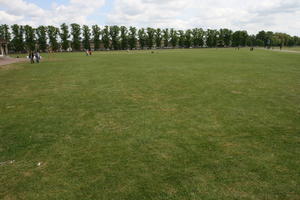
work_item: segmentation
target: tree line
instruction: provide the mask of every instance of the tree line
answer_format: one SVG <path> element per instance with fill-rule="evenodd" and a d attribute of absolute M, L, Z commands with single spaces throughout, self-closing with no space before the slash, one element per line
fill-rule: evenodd
<path fill-rule="evenodd" d="M 75 23 L 68 25 L 64 22 L 60 27 L 50 26 L 38 26 L 37 28 L 27 25 L 21 25 L 15 24 L 11 26 L 4 24 L 0 25 L 0 38 L 8 41 L 9 51 L 20 52 L 37 50 L 45 52 L 51 49 L 51 51 L 67 51 L 71 49 L 74 51 L 79 51 L 85 49 L 90 49 L 92 45 L 94 50 L 108 49 L 113 50 L 141 49 L 164 48 L 188 48 L 211 47 L 233 47 L 256 46 L 264 47 L 281 46 L 293 46 L 300 45 L 300 37 L 296 36 L 292 36 L 285 33 L 275 33 L 271 31 L 259 31 L 256 35 L 250 34 L 244 30 L 233 31 L 225 28 L 217 30 L 215 29 L 209 29 L 205 30 L 201 28 L 197 28 L 184 30 L 177 30 L 173 28 L 160 29 L 148 28 L 142 28 L 119 26 L 106 26 L 101 28 L 97 25 L 89 26 L 85 25 L 81 26 Z"/>

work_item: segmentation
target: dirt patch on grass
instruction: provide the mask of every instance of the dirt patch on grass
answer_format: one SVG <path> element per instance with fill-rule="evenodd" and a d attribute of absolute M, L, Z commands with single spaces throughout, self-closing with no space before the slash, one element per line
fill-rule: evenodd
<path fill-rule="evenodd" d="M 0 68 L 9 68 L 9 66 L 7 66 L 7 65 L 20 62 L 23 62 L 27 60 L 26 58 L 18 58 L 4 57 L 0 57 Z"/>

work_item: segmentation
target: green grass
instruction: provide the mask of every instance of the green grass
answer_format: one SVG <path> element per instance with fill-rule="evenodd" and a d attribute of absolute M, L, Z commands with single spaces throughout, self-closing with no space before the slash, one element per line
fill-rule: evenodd
<path fill-rule="evenodd" d="M 294 47 L 283 47 L 282 50 L 286 50 L 295 51 L 300 51 L 300 47 L 298 46 Z M 279 49 L 279 47 L 275 47 L 275 49 Z"/>
<path fill-rule="evenodd" d="M 165 50 L 152 52 L 146 51 L 118 52 L 100 52 L 88 57 L 81 53 L 66 53 L 46 55 L 41 64 L 19 63 L 0 69 L 0 199 L 53 199 L 162 200 L 210 200 L 214 199 L 293 200 L 300 199 L 300 58 L 298 54 L 258 50 L 251 52 L 247 49 L 238 50 L 230 49 L 200 49 L 198 50 Z"/>

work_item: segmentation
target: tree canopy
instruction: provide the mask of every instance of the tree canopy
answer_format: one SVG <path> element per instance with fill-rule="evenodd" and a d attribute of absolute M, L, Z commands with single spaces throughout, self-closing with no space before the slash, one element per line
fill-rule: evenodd
<path fill-rule="evenodd" d="M 26 25 L 24 26 L 16 24 L 9 26 L 5 24 L 0 25 L 0 38 L 9 42 L 9 51 L 19 52 L 33 50 L 38 50 L 45 51 L 49 49 L 56 51 L 60 50 L 64 51 L 68 50 L 71 44 L 73 50 L 80 50 L 93 48 L 94 50 L 107 49 L 120 50 L 133 49 L 171 48 L 189 48 L 212 47 L 233 47 L 256 46 L 266 47 L 277 46 L 293 46 L 300 45 L 300 37 L 296 36 L 292 36 L 288 34 L 262 30 L 255 35 L 249 35 L 246 30 L 240 30 L 234 31 L 226 28 L 205 30 L 201 28 L 183 30 L 164 28 L 166 29 L 157 28 L 155 29 L 150 27 L 146 28 L 137 28 L 132 26 L 128 28 L 124 26 L 105 26 L 101 28 L 97 25 L 90 26 L 85 25 L 81 26 L 75 23 L 69 25 L 62 23 L 59 28 L 52 26 L 40 26 L 36 28 Z"/>

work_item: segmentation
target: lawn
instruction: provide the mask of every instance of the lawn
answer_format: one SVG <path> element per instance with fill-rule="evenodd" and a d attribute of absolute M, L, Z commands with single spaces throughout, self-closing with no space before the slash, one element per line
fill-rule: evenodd
<path fill-rule="evenodd" d="M 150 200 L 228 200 L 234 199 L 255 200 L 300 200 L 300 56 L 295 53 L 284 53 L 271 51 L 242 49 L 238 51 L 233 49 L 192 49 L 190 50 L 172 50 L 150 51 L 98 52 L 90 56 L 80 53 L 41 54 L 45 57 L 40 64 L 20 63 L 0 68 L 0 199 L 57 199 Z"/>
<path fill-rule="evenodd" d="M 300 51 L 300 47 L 298 46 L 294 47 L 283 47 L 282 50 L 286 50 L 295 51 Z M 279 47 L 275 47 L 275 49 L 281 49 Z"/>

